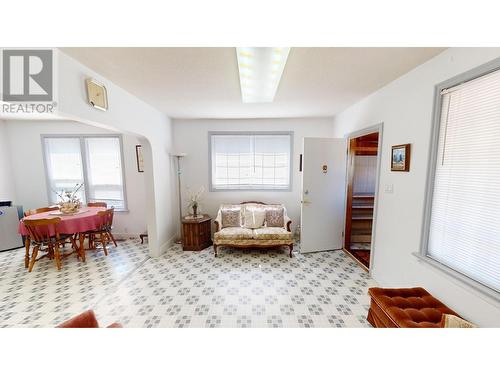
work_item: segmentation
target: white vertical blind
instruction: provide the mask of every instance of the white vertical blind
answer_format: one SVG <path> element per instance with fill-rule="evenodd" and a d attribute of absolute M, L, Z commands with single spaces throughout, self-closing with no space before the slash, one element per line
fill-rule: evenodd
<path fill-rule="evenodd" d="M 211 137 L 212 189 L 269 189 L 273 190 L 290 189 L 290 166 L 291 134 L 239 134 L 219 135 L 214 133 Z"/>
<path fill-rule="evenodd" d="M 56 192 L 60 193 L 62 190 L 71 191 L 78 184 L 84 182 L 83 169 L 83 164 L 81 155 L 80 142 L 79 138 L 44 138 L 45 147 L 46 163 L 50 192 L 50 199 L 51 203 L 55 203 L 59 201 Z M 85 201 L 84 189 L 80 189 L 77 195 L 83 201 Z"/>
<path fill-rule="evenodd" d="M 478 282 L 496 291 L 500 291 L 500 71 L 496 71 L 458 86 L 443 93 L 438 145 L 427 255 Z"/>
<path fill-rule="evenodd" d="M 87 162 L 87 188 L 89 195 L 89 200 L 96 201 L 103 201 L 108 203 L 108 206 L 113 206 L 117 209 L 125 209 L 124 198 L 120 145 L 119 138 L 115 137 L 111 138 L 105 137 L 98 137 L 94 138 L 85 138 L 85 142 Z"/>

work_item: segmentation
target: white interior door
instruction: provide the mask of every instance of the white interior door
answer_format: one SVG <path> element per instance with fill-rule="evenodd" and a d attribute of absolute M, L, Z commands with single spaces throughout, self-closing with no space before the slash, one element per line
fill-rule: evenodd
<path fill-rule="evenodd" d="M 341 249 L 343 245 L 343 234 L 345 211 L 347 143 L 345 139 L 325 138 L 304 138 L 302 185 L 301 223 L 301 252 L 308 252 Z"/>

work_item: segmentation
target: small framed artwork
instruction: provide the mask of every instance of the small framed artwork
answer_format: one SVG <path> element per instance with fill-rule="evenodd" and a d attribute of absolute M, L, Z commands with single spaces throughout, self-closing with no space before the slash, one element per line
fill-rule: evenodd
<path fill-rule="evenodd" d="M 142 151 L 142 145 L 136 145 L 136 155 L 138 172 L 144 172 L 144 161 Z"/>
<path fill-rule="evenodd" d="M 391 171 L 395 171 L 408 172 L 410 167 L 410 160 L 411 144 L 403 144 L 399 145 L 392 146 L 391 169 Z"/>

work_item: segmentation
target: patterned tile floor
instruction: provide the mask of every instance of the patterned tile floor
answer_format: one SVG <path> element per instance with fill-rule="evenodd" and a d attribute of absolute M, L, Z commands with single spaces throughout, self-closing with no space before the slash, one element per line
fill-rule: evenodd
<path fill-rule="evenodd" d="M 160 258 L 148 258 L 147 247 L 134 240 L 128 240 L 111 249 L 108 258 L 101 253 L 88 253 L 86 264 L 79 262 L 72 256 L 65 259 L 62 271 L 57 271 L 51 260 L 45 259 L 37 263 L 31 274 L 24 269 L 22 249 L 0 253 L 0 327 L 51 327 L 88 308 L 94 309 L 100 322 L 104 325 L 117 321 L 128 327 L 369 327 L 366 318 L 369 302 L 367 288 L 377 285 L 359 266 L 341 251 L 323 252 L 303 255 L 295 251 L 293 258 L 289 258 L 284 250 L 243 250 L 222 249 L 218 258 L 214 257 L 212 248 L 199 252 L 183 252 L 177 244 Z"/>

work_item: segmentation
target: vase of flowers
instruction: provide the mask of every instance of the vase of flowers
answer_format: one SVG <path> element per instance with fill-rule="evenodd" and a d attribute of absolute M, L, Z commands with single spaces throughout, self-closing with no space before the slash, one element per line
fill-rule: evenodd
<path fill-rule="evenodd" d="M 59 192 L 54 191 L 59 198 L 58 206 L 60 211 L 64 214 L 69 214 L 76 213 L 80 209 L 81 205 L 81 201 L 76 195 L 79 190 L 83 187 L 83 183 L 79 183 L 81 184 L 76 184 L 74 188 L 70 191 L 64 190 L 64 189 Z"/>
<path fill-rule="evenodd" d="M 193 214 L 193 218 L 197 218 L 201 216 L 202 215 L 198 215 L 198 211 L 200 207 L 200 203 L 202 196 L 204 192 L 205 191 L 203 185 L 197 192 L 189 194 L 188 205 L 188 209 L 192 209 Z"/>

